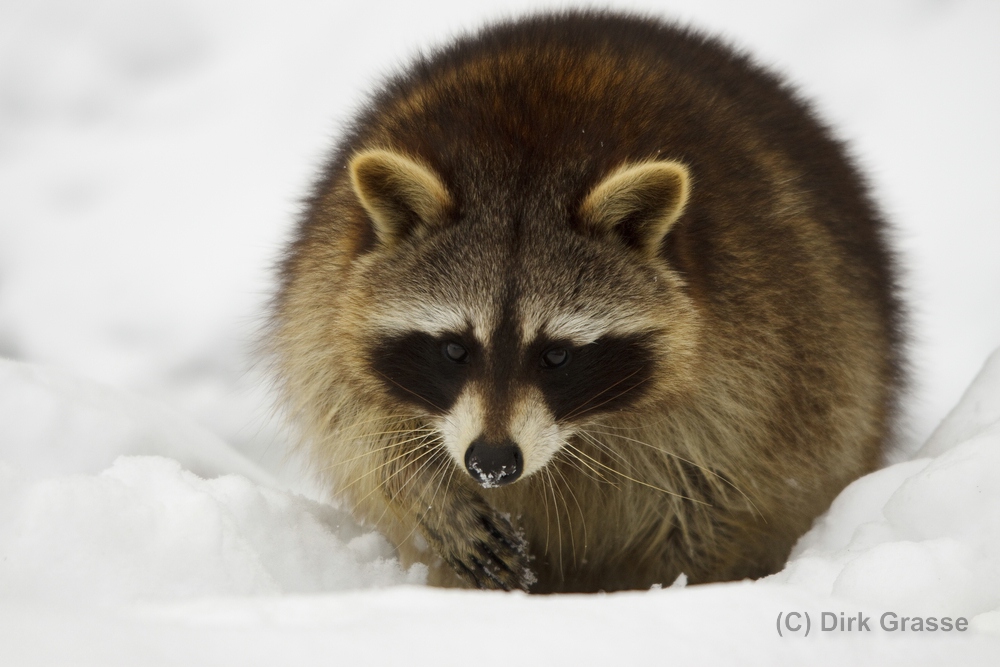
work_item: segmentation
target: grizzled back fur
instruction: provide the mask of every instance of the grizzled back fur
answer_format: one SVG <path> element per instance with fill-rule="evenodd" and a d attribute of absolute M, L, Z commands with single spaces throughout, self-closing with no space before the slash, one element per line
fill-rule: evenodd
<path fill-rule="evenodd" d="M 648 18 L 606 13 L 570 12 L 497 24 L 422 58 L 379 89 L 333 151 L 282 265 L 271 339 L 280 385 L 318 469 L 333 491 L 393 539 L 405 560 L 429 562 L 436 583 L 546 591 L 638 588 L 671 581 L 683 571 L 693 583 L 760 576 L 779 570 L 796 540 L 847 483 L 877 467 L 889 436 L 901 375 L 901 316 L 883 224 L 845 150 L 785 83 L 716 40 Z"/>

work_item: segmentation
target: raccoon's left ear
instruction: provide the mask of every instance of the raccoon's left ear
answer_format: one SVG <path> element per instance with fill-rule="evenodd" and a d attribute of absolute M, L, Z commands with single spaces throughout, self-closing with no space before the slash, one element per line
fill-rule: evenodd
<path fill-rule="evenodd" d="M 383 149 L 373 149 L 357 153 L 350 159 L 349 168 L 352 186 L 360 202 L 373 221 L 377 238 L 385 247 L 392 248 L 406 236 L 418 236 L 425 231 L 443 225 L 451 205 L 451 199 L 444 185 L 432 169 L 408 157 Z"/>
<path fill-rule="evenodd" d="M 628 245 L 651 257 L 656 257 L 662 241 L 675 221 L 679 218 L 687 202 L 690 190 L 690 175 L 686 166 L 676 161 L 652 161 L 635 164 L 626 164 L 610 174 L 590 191 L 580 208 L 580 216 L 584 224 L 599 232 L 613 232 Z"/>

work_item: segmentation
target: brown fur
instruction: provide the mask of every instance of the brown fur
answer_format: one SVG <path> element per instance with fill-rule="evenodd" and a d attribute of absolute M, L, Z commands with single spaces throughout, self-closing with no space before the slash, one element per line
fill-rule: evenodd
<path fill-rule="evenodd" d="M 284 397 L 329 488 L 393 539 L 405 560 L 431 563 L 434 582 L 549 592 L 643 588 L 684 574 L 694 583 L 762 576 L 780 569 L 795 541 L 847 483 L 877 467 L 890 431 L 901 372 L 900 310 L 882 224 L 844 150 L 784 83 L 717 41 L 649 19 L 597 13 L 568 13 L 499 24 L 422 59 L 381 88 L 334 151 L 286 257 L 274 309 L 273 348 Z M 650 350 L 642 370 L 649 376 L 612 411 L 564 417 L 574 431 L 541 469 L 503 488 L 482 489 L 444 448 L 432 407 L 416 408 L 404 392 L 431 396 L 378 369 L 383 331 L 402 331 L 438 298 L 466 305 L 472 320 L 500 323 L 480 333 L 494 355 L 511 320 L 528 329 L 556 311 L 613 319 Z M 499 433 L 535 395 L 519 384 L 494 388 L 481 378 L 483 422 Z M 639 203 L 607 198 L 624 187 Z"/>

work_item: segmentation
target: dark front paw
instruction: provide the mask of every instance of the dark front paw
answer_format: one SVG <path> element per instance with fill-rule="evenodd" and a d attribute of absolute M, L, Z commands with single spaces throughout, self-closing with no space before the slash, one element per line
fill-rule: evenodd
<path fill-rule="evenodd" d="M 523 536 L 514 529 L 508 519 L 495 513 L 478 515 L 478 524 L 469 531 L 468 541 L 459 549 L 454 551 L 445 558 L 450 565 L 465 579 L 480 589 L 527 590 L 535 579 L 528 565 L 528 548 Z"/>
<path fill-rule="evenodd" d="M 442 517 L 442 522 L 429 521 L 427 516 L 420 518 L 424 533 L 435 549 L 463 580 L 480 589 L 527 590 L 536 579 L 529 567 L 528 546 L 522 534 L 513 528 L 508 517 L 501 515 L 488 506 L 483 500 L 478 500 L 465 505 L 449 516 Z"/>

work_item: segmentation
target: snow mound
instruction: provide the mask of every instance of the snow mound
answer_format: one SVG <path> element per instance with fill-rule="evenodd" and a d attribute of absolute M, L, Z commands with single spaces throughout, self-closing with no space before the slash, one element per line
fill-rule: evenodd
<path fill-rule="evenodd" d="M 122 457 L 101 474 L 62 476 L 20 484 L 15 469 L 0 470 L 0 551 L 4 560 L 0 573 L 0 597 L 35 603 L 103 605 L 143 600 L 175 600 L 197 596 L 250 595 L 329 591 L 423 582 L 424 570 L 417 566 L 406 572 L 400 568 L 387 541 L 376 533 L 363 530 L 343 511 L 296 496 L 257 485 L 235 474 L 206 481 L 185 470 L 175 461 L 158 457 Z"/>
<path fill-rule="evenodd" d="M 1000 349 L 996 349 L 992 354 L 956 406 L 933 432 L 924 446 L 917 452 L 917 456 L 935 456 L 963 442 L 991 432 L 994 438 L 1000 425 Z"/>
<path fill-rule="evenodd" d="M 176 600 L 199 596 L 319 592 L 423 582 L 427 574 L 421 565 L 404 572 L 392 554 L 392 547 L 377 533 L 359 526 L 345 511 L 273 488 L 272 478 L 214 436 L 160 405 L 37 366 L 0 360 L 0 568 L 0 599 L 63 606 L 121 604 L 139 600 Z M 205 480 L 183 466 L 207 475 L 239 472 Z M 121 454 L 157 454 L 168 456 L 126 456 Z"/>

